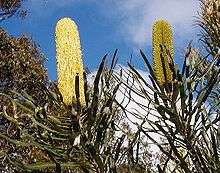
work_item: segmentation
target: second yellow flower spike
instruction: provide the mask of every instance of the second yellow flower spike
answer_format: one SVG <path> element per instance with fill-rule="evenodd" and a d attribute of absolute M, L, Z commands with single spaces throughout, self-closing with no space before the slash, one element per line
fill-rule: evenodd
<path fill-rule="evenodd" d="M 173 59 L 174 54 L 173 45 L 173 39 L 171 27 L 169 23 L 163 20 L 159 20 L 155 22 L 153 26 L 152 38 L 153 54 L 153 67 L 156 79 L 160 86 L 164 86 L 165 83 L 172 83 L 173 77 L 172 71 L 171 70 L 169 66 L 169 63 L 173 62 L 174 58 Z M 161 54 L 163 56 L 164 62 L 162 62 L 161 58 Z M 163 51 L 161 51 L 161 47 L 167 49 Z M 171 55 L 167 55 L 166 51 L 167 50 L 169 53 Z M 164 63 L 164 67 L 163 65 Z M 166 76 L 166 80 L 165 78 Z"/>

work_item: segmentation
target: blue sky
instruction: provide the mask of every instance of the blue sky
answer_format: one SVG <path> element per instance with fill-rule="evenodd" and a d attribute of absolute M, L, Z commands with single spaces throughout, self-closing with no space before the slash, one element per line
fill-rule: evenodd
<path fill-rule="evenodd" d="M 157 19 L 165 19 L 169 21 L 173 27 L 175 47 L 175 59 L 178 64 L 181 64 L 182 60 L 180 56 L 184 53 L 184 49 L 189 41 L 193 39 L 194 41 L 194 45 L 197 45 L 197 38 L 198 28 L 194 27 L 194 22 L 199 6 L 199 0 L 27 0 L 23 6 L 23 8 L 27 8 L 29 13 L 27 17 L 23 20 L 16 17 L 13 17 L 8 20 L 2 22 L 1 26 L 7 30 L 12 35 L 17 36 L 23 33 L 29 36 L 40 45 L 42 51 L 45 55 L 47 59 L 46 66 L 48 70 L 49 76 L 52 80 L 56 79 L 56 69 L 54 31 L 56 23 L 60 18 L 69 17 L 73 19 L 77 24 L 79 29 L 81 42 L 85 65 L 92 71 L 96 69 L 102 56 L 107 53 L 112 53 L 117 47 L 119 50 L 119 63 L 125 65 L 132 53 L 134 58 L 133 62 L 138 68 L 142 68 L 143 64 L 139 57 L 138 50 L 140 49 L 144 50 L 149 58 L 151 58 L 151 29 L 153 22 Z"/>

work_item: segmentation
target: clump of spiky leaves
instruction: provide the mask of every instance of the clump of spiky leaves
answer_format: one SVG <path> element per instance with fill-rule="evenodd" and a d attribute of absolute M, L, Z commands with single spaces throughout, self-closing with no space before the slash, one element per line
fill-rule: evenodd
<path fill-rule="evenodd" d="M 201 79 L 199 84 L 203 86 L 208 84 L 208 81 L 212 75 L 213 72 L 217 73 L 219 68 L 217 64 L 219 63 L 218 61 L 219 55 L 214 53 L 213 51 L 213 55 L 215 54 L 215 56 L 213 60 L 211 60 L 201 54 L 198 50 L 194 48 L 190 48 L 189 55 L 186 61 L 186 63 L 191 67 L 189 68 L 194 69 L 195 72 L 196 70 L 196 76 L 200 78 Z M 214 110 L 220 110 L 218 97 L 220 89 L 219 86 L 219 78 L 218 78 L 215 85 L 214 84 L 213 90 L 212 90 L 208 99 L 208 103 L 206 104 L 210 104 L 210 107 Z"/>
<path fill-rule="evenodd" d="M 56 37 L 57 69 L 58 83 L 58 87 L 62 95 L 64 103 L 68 105 L 69 105 L 75 102 L 76 103 L 78 98 L 79 100 L 81 105 L 85 105 L 84 82 L 84 72 L 82 58 L 82 54 L 81 50 L 79 34 L 78 31 L 77 26 L 74 21 L 73 21 L 69 18 L 63 18 L 57 22 L 55 35 Z M 79 88 L 79 93 L 76 92 L 75 89 L 76 78 L 78 78 Z"/>
<path fill-rule="evenodd" d="M 138 126 L 138 133 L 144 134 L 163 154 L 163 159 L 159 160 L 158 171 L 163 172 L 171 171 L 172 172 L 178 171 L 187 172 L 209 173 L 219 171 L 219 147 L 217 127 L 219 116 L 214 112 L 210 108 L 207 104 L 207 100 L 217 81 L 219 72 L 212 71 L 211 77 L 208 80 L 207 85 L 199 85 L 202 76 L 196 76 L 197 70 L 191 68 L 189 64 L 185 64 L 182 69 L 182 73 L 177 69 L 175 89 L 172 93 L 172 97 L 162 91 L 157 87 L 154 75 L 150 75 L 150 80 L 145 78 L 132 66 L 130 66 L 132 75 L 137 85 L 129 85 L 127 81 L 123 83 L 129 88 L 126 90 L 131 90 L 138 94 L 139 99 L 131 99 L 135 104 L 140 106 L 137 110 L 133 112 L 133 115 L 137 117 L 139 123 Z M 146 63 L 149 64 L 143 52 L 142 55 Z M 188 58 L 189 53 L 186 53 L 185 57 Z M 151 86 L 148 81 L 152 82 Z M 150 65 L 149 69 L 153 69 Z M 173 95 L 177 95 L 174 98 Z"/>
<path fill-rule="evenodd" d="M 171 64 L 172 66 L 174 58 L 173 43 L 172 32 L 170 24 L 166 21 L 162 20 L 159 20 L 154 23 L 153 28 L 152 34 L 153 58 L 153 67 L 155 75 L 156 78 L 159 85 L 165 87 L 166 85 L 170 85 L 173 81 L 173 73 L 171 69 Z"/>
<path fill-rule="evenodd" d="M 213 70 L 213 63 L 207 63 L 207 69 L 211 69 L 208 74 L 203 70 L 199 70 L 195 68 L 195 64 L 192 59 L 199 55 L 189 46 L 186 51 L 184 64 L 182 69 L 177 69 L 173 70 L 173 80 L 177 82 L 173 82 L 173 93 L 165 93 L 157 84 L 158 83 L 157 72 L 152 67 L 143 52 L 141 50 L 141 54 L 150 72 L 149 80 L 145 78 L 131 65 L 129 65 L 136 85 L 130 85 L 129 81 L 124 81 L 124 83 L 129 89 L 137 94 L 140 99 L 132 99 L 135 104 L 139 105 L 139 109 L 132 114 L 137 117 L 139 122 L 143 121 L 138 124 L 139 133 L 143 133 L 146 137 L 156 145 L 164 155 L 158 166 L 158 172 L 174 172 L 178 171 L 183 172 L 196 172 L 209 173 L 219 171 L 219 156 L 218 125 L 219 115 L 206 104 L 211 93 L 218 82 L 219 74 L 219 69 Z M 201 79 L 205 79 L 205 84 L 201 84 Z M 152 85 L 148 84 L 151 80 Z M 132 96 L 130 93 L 127 97 Z"/>
<path fill-rule="evenodd" d="M 3 142 L 0 150 L 2 166 L 6 167 L 18 172 L 31 172 L 35 171 L 48 172 L 94 172 L 98 173 L 109 172 L 120 172 L 122 165 L 126 166 L 131 169 L 127 161 L 132 161 L 133 156 L 130 152 L 136 143 L 132 141 L 127 149 L 122 145 L 126 139 L 126 135 L 117 127 L 121 114 L 119 105 L 116 105 L 115 98 L 120 83 L 114 82 L 113 71 L 115 64 L 114 60 L 109 70 L 105 64 L 105 60 L 107 56 L 105 56 L 102 61 L 95 77 L 94 81 L 91 85 L 88 92 L 88 99 L 86 99 L 86 105 L 83 112 L 77 110 L 73 104 L 72 106 L 63 104 L 61 94 L 55 84 L 44 92 L 47 94 L 46 104 L 41 106 L 33 102 L 31 96 L 25 96 L 15 93 L 18 97 L 14 99 L 3 93 L 0 94 L 13 103 L 13 112 L 8 112 L 7 106 L 1 113 L 11 124 L 9 128 L 13 126 L 13 131 L 7 130 L 0 133 L 0 138 Z M 138 166 L 138 170 L 143 170 L 143 167 Z M 114 57 L 117 55 L 115 51 Z M 122 135 L 116 134 L 120 132 Z M 80 116 L 80 122 L 78 118 Z M 129 149 L 129 158 L 128 156 Z"/>

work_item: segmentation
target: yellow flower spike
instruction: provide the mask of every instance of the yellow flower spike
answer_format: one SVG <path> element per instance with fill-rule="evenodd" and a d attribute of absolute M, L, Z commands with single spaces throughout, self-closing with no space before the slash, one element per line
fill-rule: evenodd
<path fill-rule="evenodd" d="M 75 79 L 78 73 L 79 79 L 79 92 L 80 98 L 79 98 L 81 106 L 85 105 L 84 84 L 84 79 L 83 74 L 84 70 L 83 65 L 81 48 L 80 44 L 80 40 L 78 31 L 77 26 L 74 21 L 73 21 L 69 18 L 63 18 L 57 22 L 55 34 L 56 44 L 56 51 L 57 67 L 58 83 L 58 87 L 63 97 L 63 99 L 64 103 L 68 105 L 72 104 L 72 102 L 76 102 L 75 83 Z"/>
<path fill-rule="evenodd" d="M 172 83 L 173 75 L 169 65 L 169 61 L 172 61 L 172 63 L 174 59 L 173 40 L 172 31 L 171 27 L 169 23 L 163 20 L 159 20 L 155 22 L 153 26 L 152 38 L 153 56 L 153 67 L 156 79 L 157 79 L 158 83 L 160 86 L 164 86 L 165 82 L 165 78 L 166 76 L 167 83 Z M 162 53 L 161 48 L 161 46 L 166 48 L 169 51 L 170 55 L 169 57 L 165 52 L 165 49 Z M 164 64 L 165 70 L 163 67 L 160 54 L 162 54 L 164 58 Z M 163 73 L 166 72 L 166 74 Z"/>

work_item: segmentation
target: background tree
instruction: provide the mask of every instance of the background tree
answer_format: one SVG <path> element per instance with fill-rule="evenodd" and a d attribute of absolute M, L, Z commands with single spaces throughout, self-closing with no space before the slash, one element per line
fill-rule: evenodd
<path fill-rule="evenodd" d="M 204 76 L 201 81 L 202 86 L 203 85 L 207 85 L 207 81 L 210 77 L 212 72 L 213 71 L 217 72 L 219 67 L 220 42 L 220 34 L 219 30 L 220 26 L 220 4 L 218 0 L 209 0 L 203 1 L 201 0 L 201 10 L 198 17 L 197 24 L 201 29 L 200 36 L 200 40 L 202 41 L 204 48 L 207 51 L 203 51 L 207 54 L 203 55 L 199 52 L 199 51 L 193 48 L 191 49 L 190 54 L 191 54 L 189 60 L 190 64 L 198 71 L 198 76 Z M 214 111 L 218 111 L 219 113 L 220 108 L 219 99 L 220 87 L 219 78 L 218 78 L 214 87 L 208 99 L 210 105 Z"/>
<path fill-rule="evenodd" d="M 6 93 L 12 90 L 18 92 L 24 91 L 31 95 L 35 101 L 40 102 L 44 98 L 41 91 L 43 86 L 45 87 L 47 80 L 47 75 L 46 71 L 44 67 L 44 61 L 45 59 L 43 55 L 39 50 L 37 46 L 32 40 L 25 36 L 22 36 L 17 38 L 10 36 L 2 29 L 0 29 L 0 87 L 0 91 Z"/>
<path fill-rule="evenodd" d="M 201 11 L 198 18 L 198 22 L 197 24 L 201 27 L 201 31 L 200 36 L 201 36 L 201 40 L 204 44 L 204 48 L 208 51 L 207 52 L 213 56 L 212 58 L 214 58 L 215 54 L 218 53 L 220 46 L 220 42 L 219 38 L 220 32 L 219 33 L 220 27 L 220 4 L 219 0 L 200 0 L 201 4 Z"/>
<path fill-rule="evenodd" d="M 44 91 L 47 86 L 47 74 L 45 69 L 43 65 L 44 61 L 44 56 L 40 52 L 37 46 L 32 40 L 25 36 L 22 36 L 17 38 L 10 36 L 2 29 L 0 29 L 0 92 L 6 94 L 12 98 L 22 99 L 14 93 L 16 92 L 30 94 L 32 99 L 34 103 L 44 104 L 46 96 Z M 13 136 L 17 136 L 18 132 L 14 126 L 4 116 L 0 115 L 0 131 L 3 133 L 7 133 Z M 13 106 L 9 100 L 5 96 L 1 95 L 0 98 L 0 111 L 2 112 L 8 106 L 7 113 L 13 113 Z M 0 147 L 8 151 L 10 148 L 2 139 L 0 142 Z M 4 169 L 1 164 L 0 170 Z"/>
<path fill-rule="evenodd" d="M 18 10 L 21 8 L 22 2 L 23 1 L 25 0 L 0 0 L 0 22 L 11 17 L 17 13 L 22 17 L 25 17 L 26 15 L 26 10 Z"/>

